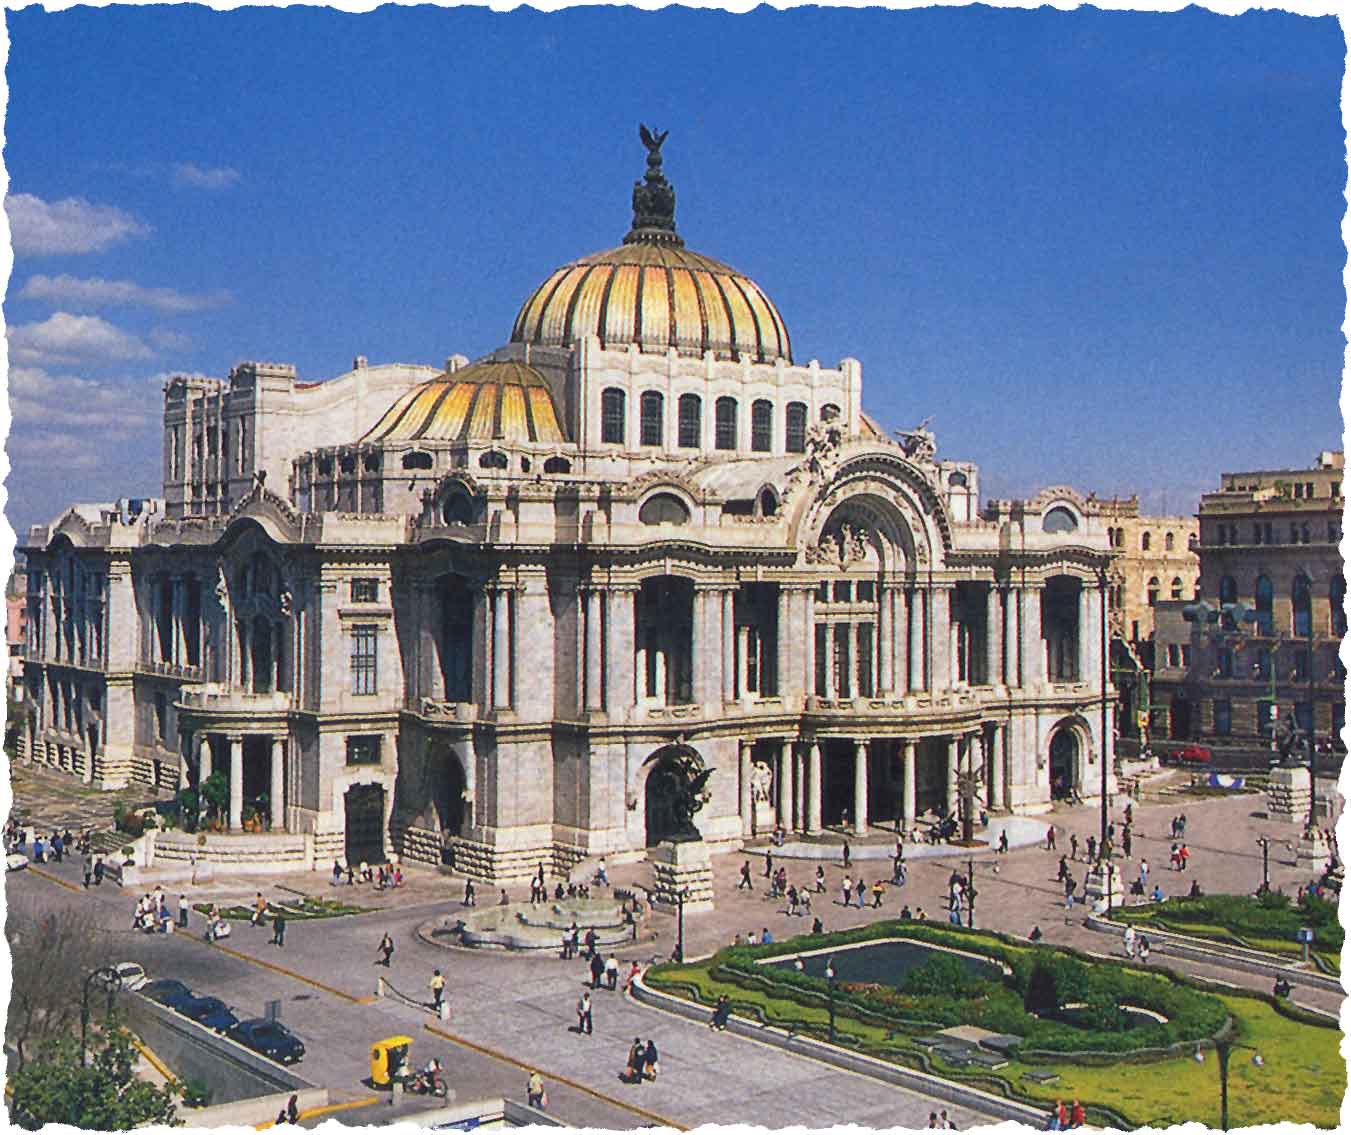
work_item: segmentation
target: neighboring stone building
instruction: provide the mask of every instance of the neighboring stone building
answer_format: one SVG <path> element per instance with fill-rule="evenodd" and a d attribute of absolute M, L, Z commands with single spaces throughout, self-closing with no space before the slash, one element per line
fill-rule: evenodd
<path fill-rule="evenodd" d="M 1224 473 L 1220 491 L 1203 495 L 1200 507 L 1200 596 L 1214 607 L 1240 602 L 1255 610 L 1255 622 L 1236 625 L 1228 618 L 1207 629 L 1180 621 L 1180 609 L 1166 628 L 1161 625 L 1155 652 L 1161 660 L 1154 701 L 1168 708 L 1169 734 L 1177 740 L 1200 738 L 1218 746 L 1269 747 L 1274 721 L 1292 713 L 1303 737 L 1312 725 L 1321 746 L 1340 745 L 1345 712 L 1344 673 L 1337 651 L 1346 632 L 1345 585 L 1341 555 L 1343 454 L 1324 452 L 1312 469 Z"/>
<path fill-rule="evenodd" d="M 7 581 L 5 596 L 6 600 L 6 639 L 9 659 L 7 678 L 7 691 L 12 697 L 16 690 L 21 691 L 23 674 L 22 655 L 27 636 L 27 621 L 28 611 L 26 595 L 27 574 L 21 567 L 17 566 Z"/>
<path fill-rule="evenodd" d="M 753 280 L 684 247 L 674 228 L 674 197 L 655 145 L 634 196 L 635 225 L 621 246 L 558 268 L 524 302 L 507 345 L 472 364 L 457 355 L 444 368 L 365 365 L 323 383 L 302 383 L 287 365 L 242 363 L 225 379 L 173 378 L 165 387 L 164 501 L 76 506 L 28 536 L 30 625 L 25 681 L 34 712 L 25 752 L 106 787 L 134 780 L 175 787 L 228 769 L 232 829 L 259 813 L 272 833 L 232 855 L 369 858 L 390 851 L 502 879 L 593 853 L 639 852 L 665 835 L 668 810 L 649 773 L 691 750 L 714 771 L 698 824 L 706 840 L 734 845 L 773 819 L 803 832 L 902 821 L 952 808 L 961 766 L 982 770 L 993 810 L 1044 811 L 1055 793 L 1094 796 L 1112 754 L 1111 690 L 1104 688 L 1108 538 L 1097 505 L 1065 487 L 980 508 L 977 466 L 936 457 L 933 435 L 920 427 L 892 441 L 864 414 L 861 364 L 796 364 L 784 319 Z"/>

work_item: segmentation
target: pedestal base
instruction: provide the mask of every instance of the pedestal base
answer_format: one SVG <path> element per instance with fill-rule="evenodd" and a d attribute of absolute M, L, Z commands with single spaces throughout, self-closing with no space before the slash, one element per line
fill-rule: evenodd
<path fill-rule="evenodd" d="M 1310 775 L 1307 769 L 1299 766 L 1291 767 L 1279 766 L 1271 771 L 1268 784 L 1267 807 L 1269 819 L 1292 823 L 1306 823 L 1309 814 L 1310 796 Z"/>
<path fill-rule="evenodd" d="M 708 847 L 702 840 L 678 842 L 664 841 L 648 853 L 653 870 L 652 903 L 655 909 L 673 913 L 677 907 L 677 895 L 685 891 L 684 908 L 686 913 L 714 910 L 713 878 Z"/>
<path fill-rule="evenodd" d="M 1331 849 L 1325 830 L 1317 828 L 1306 829 L 1296 845 L 1297 861 L 1301 867 L 1307 866 L 1318 872 L 1325 870 L 1331 862 Z"/>
<path fill-rule="evenodd" d="M 1085 902 L 1091 905 L 1100 902 L 1110 901 L 1111 906 L 1116 907 L 1124 905 L 1124 893 L 1120 868 L 1115 864 L 1096 866 L 1090 870 L 1086 880 L 1084 894 Z"/>

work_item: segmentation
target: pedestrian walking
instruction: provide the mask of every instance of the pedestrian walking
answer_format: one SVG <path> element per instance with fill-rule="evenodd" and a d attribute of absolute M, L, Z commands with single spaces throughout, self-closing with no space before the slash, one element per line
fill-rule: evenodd
<path fill-rule="evenodd" d="M 355 886 L 355 869 L 353 865 L 349 863 L 346 868 L 346 882 L 348 886 Z"/>
<path fill-rule="evenodd" d="M 867 886 L 861 874 L 856 885 L 857 906 L 861 911 L 864 907 L 864 902 L 867 891 Z"/>
<path fill-rule="evenodd" d="M 645 1047 L 640 1037 L 635 1037 L 633 1042 L 628 1051 L 626 1068 L 620 1079 L 633 1084 L 640 1084 L 643 1078 L 642 1074 L 645 1056 Z"/>
<path fill-rule="evenodd" d="M 462 906 L 472 906 L 476 905 L 476 895 L 473 880 L 466 878 L 465 885 L 464 896 L 462 902 Z"/>
<path fill-rule="evenodd" d="M 851 848 L 847 839 L 843 841 L 842 850 L 842 865 L 847 871 L 851 866 Z"/>
<path fill-rule="evenodd" d="M 343 872 L 341 862 L 335 858 L 333 865 L 331 875 L 331 886 L 336 886 L 340 884 L 342 880 Z"/>
<path fill-rule="evenodd" d="M 599 953 L 593 952 L 590 955 L 589 969 L 591 976 L 591 989 L 599 989 L 602 976 L 605 968 L 605 964 Z"/>
<path fill-rule="evenodd" d="M 267 905 L 266 901 L 261 894 L 262 893 L 257 891 L 253 905 L 253 913 L 251 917 L 251 925 L 256 927 L 264 924 L 265 920 Z"/>
<path fill-rule="evenodd" d="M 826 877 L 823 865 L 818 864 L 816 871 L 816 893 L 824 893 L 826 890 Z"/>
<path fill-rule="evenodd" d="M 578 1035 L 591 1035 L 593 1031 L 592 1014 L 592 1006 L 589 992 L 584 991 L 577 1004 L 578 1026 Z"/>
<path fill-rule="evenodd" d="M 106 870 L 102 856 L 99 855 L 95 857 L 93 868 L 94 886 L 101 886 Z"/>
<path fill-rule="evenodd" d="M 851 877 L 846 875 L 843 880 L 841 885 L 842 903 L 846 908 L 852 905 L 853 886 Z"/>
<path fill-rule="evenodd" d="M 1007 828 L 1001 830 L 997 851 L 1002 854 L 1007 854 L 1009 850 L 1009 844 Z"/>
<path fill-rule="evenodd" d="M 1149 960 L 1150 948 L 1150 943 L 1147 935 L 1141 933 L 1137 942 L 1137 954 L 1139 961 L 1143 964 L 1147 964 Z"/>
<path fill-rule="evenodd" d="M 1187 844 L 1183 842 L 1178 851 L 1178 871 L 1186 871 L 1187 865 L 1190 854 Z"/>
<path fill-rule="evenodd" d="M 1052 825 L 1047 828 L 1045 848 L 1049 851 L 1056 851 L 1056 840 L 1055 827 Z"/>
<path fill-rule="evenodd" d="M 1090 835 L 1087 839 L 1086 843 L 1087 849 L 1087 861 L 1091 863 L 1096 859 L 1097 845 L 1096 837 Z"/>
<path fill-rule="evenodd" d="M 1122 835 L 1122 847 L 1124 856 L 1128 858 L 1132 855 L 1132 829 L 1128 822 L 1123 828 Z"/>
<path fill-rule="evenodd" d="M 273 935 L 271 943 L 279 947 L 284 947 L 285 927 L 285 918 L 281 911 L 278 911 L 273 920 Z"/>
<path fill-rule="evenodd" d="M 1077 833 L 1070 834 L 1070 860 L 1077 861 L 1079 857 L 1079 846 Z"/>
<path fill-rule="evenodd" d="M 1066 856 L 1062 855 L 1059 860 L 1058 866 L 1057 881 L 1063 883 L 1069 874 L 1068 864 Z"/>
<path fill-rule="evenodd" d="M 428 983 L 432 998 L 432 1010 L 439 1015 L 444 997 L 445 979 L 439 969 L 435 969 Z"/>
<path fill-rule="evenodd" d="M 635 982 L 641 975 L 641 968 L 638 962 L 635 960 L 631 962 L 631 967 L 625 981 L 625 993 L 631 993 Z"/>
<path fill-rule="evenodd" d="M 751 878 L 750 866 L 748 861 L 743 861 L 740 871 L 740 878 L 737 889 L 753 889 L 753 884 Z"/>
<path fill-rule="evenodd" d="M 772 850 L 767 849 L 765 853 L 765 864 L 764 877 L 768 878 L 772 878 L 773 868 Z"/>
<path fill-rule="evenodd" d="M 1074 902 L 1074 896 L 1077 884 L 1073 877 L 1067 874 L 1064 882 L 1065 904 L 1066 911 L 1072 911 Z"/>
<path fill-rule="evenodd" d="M 85 855 L 83 865 L 83 885 L 86 890 L 90 886 L 93 873 L 93 858 L 89 855 Z"/>
<path fill-rule="evenodd" d="M 1082 1127 L 1086 1122 L 1086 1117 L 1085 1110 L 1078 1099 L 1074 1099 L 1072 1104 L 1070 1116 L 1070 1123 L 1071 1127 L 1076 1128 Z"/>
<path fill-rule="evenodd" d="M 892 885 L 898 886 L 902 886 L 906 883 L 907 875 L 906 868 L 902 854 L 897 854 L 893 859 L 893 868 Z"/>
<path fill-rule="evenodd" d="M 298 1123 L 300 1116 L 298 1105 L 298 1094 L 292 1094 L 289 1099 L 285 1110 L 286 1122 L 293 1125 Z"/>
<path fill-rule="evenodd" d="M 654 1039 L 649 1039 L 644 1052 L 643 1067 L 644 1074 L 653 1081 L 657 1079 L 659 1071 L 659 1060 L 657 1047 Z"/>
<path fill-rule="evenodd" d="M 393 941 L 389 934 L 385 932 L 378 947 L 381 957 L 375 964 L 383 965 L 386 969 L 390 967 L 392 955 L 395 949 Z"/>
<path fill-rule="evenodd" d="M 527 1083 L 527 1098 L 528 1106 L 543 1111 L 547 1106 L 547 1097 L 542 1078 L 537 1070 L 532 1070 Z"/>
<path fill-rule="evenodd" d="M 885 885 L 881 879 L 877 879 L 872 887 L 873 903 L 873 909 L 880 909 L 885 891 Z"/>
<path fill-rule="evenodd" d="M 1134 925 L 1128 925 L 1123 934 L 1123 942 L 1127 957 L 1132 959 L 1136 956 L 1137 934 Z"/>
<path fill-rule="evenodd" d="M 615 956 L 612 952 L 605 961 L 604 968 L 607 985 L 610 991 L 616 991 L 619 974 L 619 965 Z"/>
<path fill-rule="evenodd" d="M 803 888 L 798 894 L 800 915 L 804 916 L 808 916 L 812 913 L 810 892 Z"/>

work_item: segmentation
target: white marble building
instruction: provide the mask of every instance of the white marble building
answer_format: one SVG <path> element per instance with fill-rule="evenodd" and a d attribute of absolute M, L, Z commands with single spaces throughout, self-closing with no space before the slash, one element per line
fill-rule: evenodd
<path fill-rule="evenodd" d="M 698 822 L 707 841 L 731 845 L 776 819 L 792 831 L 902 823 L 953 807 L 958 768 L 981 769 L 991 810 L 1043 811 L 1056 793 L 1096 797 L 1112 734 L 1104 661 L 1107 532 L 1094 501 L 1059 487 L 1024 502 L 980 501 L 977 466 L 939 459 L 927 430 L 889 439 L 864 412 L 861 363 L 796 365 L 784 321 L 755 282 L 684 247 L 674 227 L 674 198 L 655 148 L 634 193 L 635 225 L 622 245 L 557 269 L 522 305 L 508 344 L 473 364 L 367 366 L 320 383 L 299 382 L 293 366 L 245 362 L 222 380 L 175 378 L 165 386 L 163 500 L 75 506 L 27 537 L 29 619 L 23 678 L 33 711 L 21 753 L 109 788 L 132 780 L 193 786 L 217 769 L 230 778 L 229 825 L 267 828 L 259 854 L 302 844 L 307 861 L 394 853 L 502 879 L 595 853 L 639 852 L 662 836 L 666 815 L 646 784 L 669 745 L 691 746 L 714 771 Z"/>

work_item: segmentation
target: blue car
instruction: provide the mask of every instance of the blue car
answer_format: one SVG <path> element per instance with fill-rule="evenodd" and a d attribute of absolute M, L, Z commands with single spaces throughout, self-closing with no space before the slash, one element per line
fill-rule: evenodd
<path fill-rule="evenodd" d="M 192 991 L 183 982 L 173 979 L 161 979 L 149 982 L 141 987 L 139 992 L 153 1000 L 176 1010 L 181 1004 L 194 998 Z"/>
<path fill-rule="evenodd" d="M 239 1022 L 225 1033 L 230 1038 L 260 1054 L 284 1064 L 297 1063 L 305 1054 L 304 1044 L 283 1025 L 278 1022 L 260 1018 L 256 1018 Z"/>
<path fill-rule="evenodd" d="M 171 1005 L 177 1012 L 217 1032 L 227 1032 L 239 1023 L 238 1017 L 218 998 L 210 996 L 195 996 Z"/>

